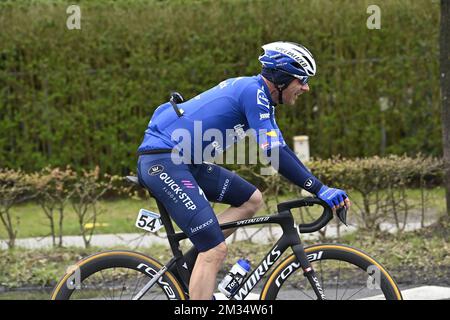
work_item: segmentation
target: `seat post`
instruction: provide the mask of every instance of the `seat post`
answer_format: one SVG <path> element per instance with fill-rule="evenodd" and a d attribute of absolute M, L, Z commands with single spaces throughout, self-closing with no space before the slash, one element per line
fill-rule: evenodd
<path fill-rule="evenodd" d="M 176 253 L 180 253 L 180 256 L 184 256 L 184 258 L 187 263 L 189 270 L 192 270 L 196 261 L 197 256 L 199 252 L 194 246 L 183 255 L 178 245 L 179 243 L 172 240 L 170 236 L 175 233 L 172 222 L 168 213 L 162 203 L 156 199 L 155 200 L 161 215 L 161 219 L 166 229 L 166 233 L 173 252 L 176 258 L 177 257 Z"/>
<path fill-rule="evenodd" d="M 179 253 L 180 257 L 182 255 L 181 251 L 179 249 L 179 244 L 178 242 L 174 242 L 171 238 L 175 233 L 175 231 L 172 222 L 168 213 L 164 206 L 160 201 L 155 198 L 156 203 L 159 210 L 160 216 L 161 214 L 161 219 L 166 230 L 166 234 L 167 234 L 170 245 L 175 256 L 175 257 L 179 257 L 175 254 Z"/>

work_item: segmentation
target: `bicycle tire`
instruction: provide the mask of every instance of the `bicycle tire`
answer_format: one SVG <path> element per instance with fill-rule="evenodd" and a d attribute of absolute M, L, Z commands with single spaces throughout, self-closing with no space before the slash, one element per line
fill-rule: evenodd
<path fill-rule="evenodd" d="M 305 248 L 305 252 L 313 266 L 317 261 L 326 260 L 330 260 L 343 261 L 366 271 L 369 266 L 376 266 L 380 272 L 380 289 L 387 300 L 402 300 L 402 296 L 397 284 L 393 278 L 380 263 L 361 250 L 348 246 L 337 244 L 320 244 Z M 276 300 L 280 290 L 287 279 L 297 272 L 303 272 L 294 254 L 292 254 L 284 259 L 272 272 L 264 286 L 260 296 L 260 300 Z"/>
<path fill-rule="evenodd" d="M 75 289 L 73 285 L 68 285 L 75 273 L 75 270 L 79 269 L 79 278 L 81 283 L 86 279 L 94 274 L 102 272 L 104 270 L 114 268 L 123 268 L 137 271 L 151 279 L 151 276 L 164 266 L 156 260 L 143 254 L 131 251 L 106 251 L 108 252 L 96 253 L 81 260 L 72 267 L 61 279 L 57 284 L 54 289 L 51 296 L 51 300 L 66 300 L 70 299 Z M 167 299 L 172 300 L 185 300 L 186 296 L 181 286 L 176 278 L 170 272 L 166 271 L 160 279 L 155 285 L 159 286 Z"/>

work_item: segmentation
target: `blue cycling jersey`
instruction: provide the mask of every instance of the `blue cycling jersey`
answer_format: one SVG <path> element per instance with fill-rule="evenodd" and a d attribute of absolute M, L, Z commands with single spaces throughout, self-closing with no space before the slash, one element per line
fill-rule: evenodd
<path fill-rule="evenodd" d="M 138 149 L 139 153 L 155 150 L 168 149 L 176 149 L 183 155 L 184 159 L 192 160 L 197 164 L 201 163 L 206 155 L 211 158 L 244 137 L 250 131 L 256 139 L 259 146 L 269 155 L 275 150 L 279 151 L 279 164 L 275 166 L 272 160 L 271 165 L 276 167 L 279 173 L 298 186 L 316 194 L 322 186 L 321 182 L 308 171 L 286 144 L 278 127 L 275 120 L 275 107 L 268 87 L 261 75 L 250 77 L 241 77 L 224 80 L 216 86 L 185 102 L 177 105 L 181 114 L 180 116 L 169 102 L 161 105 L 156 109 L 147 127 L 143 141 Z"/>
<path fill-rule="evenodd" d="M 279 173 L 300 187 L 317 194 L 323 184 L 311 174 L 285 142 L 275 120 L 275 105 L 271 98 L 270 91 L 262 76 L 242 77 L 229 79 L 185 102 L 174 106 L 170 102 L 160 105 L 155 111 L 146 129 L 144 138 L 137 151 L 141 154 L 138 163 L 138 178 L 166 208 L 179 227 L 186 233 L 199 251 L 207 251 L 225 240 L 214 213 L 208 201 L 221 202 L 237 207 L 248 201 L 255 192 L 255 187 L 234 173 L 221 167 L 209 164 L 202 164 L 204 156 L 213 157 L 250 133 L 255 137 L 258 145 L 271 159 L 271 165 L 277 168 Z M 173 154 L 152 154 L 162 150 L 165 152 L 175 150 L 182 154 L 184 163 L 175 163 Z M 182 158 L 175 154 L 175 159 Z M 277 158 L 279 163 L 275 164 Z"/>
<path fill-rule="evenodd" d="M 257 140 L 258 145 L 265 150 L 269 150 L 274 147 L 286 145 L 279 129 L 276 123 L 274 114 L 275 108 L 268 88 L 261 75 L 250 77 L 242 77 L 227 79 L 216 86 L 185 102 L 177 105 L 183 114 L 179 117 L 170 103 L 161 104 L 155 111 L 149 123 L 142 144 L 138 147 L 139 152 L 151 150 L 173 148 L 190 150 L 190 157 L 197 163 L 203 161 L 195 155 L 203 155 L 205 151 L 213 157 L 233 144 L 244 137 L 248 129 L 253 129 L 251 131 Z M 184 143 L 189 143 L 190 148 L 186 148 Z M 190 135 L 186 139 L 186 134 Z"/>

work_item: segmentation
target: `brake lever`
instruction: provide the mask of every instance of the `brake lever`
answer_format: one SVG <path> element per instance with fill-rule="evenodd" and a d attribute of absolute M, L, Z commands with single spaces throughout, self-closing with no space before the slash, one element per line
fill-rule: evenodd
<path fill-rule="evenodd" d="M 347 220 L 346 222 L 347 216 L 347 208 L 345 207 L 341 207 L 336 210 L 336 213 L 340 221 L 348 227 Z"/>

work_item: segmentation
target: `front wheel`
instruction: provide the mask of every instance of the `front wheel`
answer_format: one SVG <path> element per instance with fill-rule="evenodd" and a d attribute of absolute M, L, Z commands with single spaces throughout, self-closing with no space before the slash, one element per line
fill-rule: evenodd
<path fill-rule="evenodd" d="M 331 300 L 370 299 L 402 300 L 402 295 L 396 283 L 383 266 L 365 253 L 357 249 L 347 246 L 336 244 L 322 244 L 305 248 L 305 252 L 315 271 L 326 298 Z M 303 271 L 294 253 L 283 260 L 271 274 L 262 291 L 260 299 L 265 300 L 302 300 L 309 299 L 316 300 L 317 298 L 307 278 L 303 276 Z"/>
<path fill-rule="evenodd" d="M 152 258 L 135 252 L 127 251 L 110 251 L 92 255 L 69 267 L 67 272 L 58 283 L 53 292 L 51 298 L 53 300 L 83 299 L 104 300 L 130 300 L 142 289 L 163 266 L 163 265 Z M 170 300 L 187 299 L 179 283 L 170 272 L 166 272 L 141 299 L 149 300 L 172 299 Z"/>

